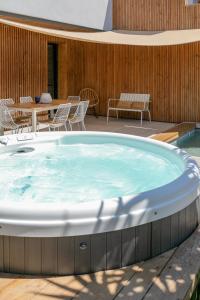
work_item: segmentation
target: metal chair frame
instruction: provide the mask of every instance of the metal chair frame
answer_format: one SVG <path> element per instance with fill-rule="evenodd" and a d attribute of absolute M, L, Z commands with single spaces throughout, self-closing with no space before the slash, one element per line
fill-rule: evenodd
<path fill-rule="evenodd" d="M 71 131 L 72 131 L 72 125 L 74 124 L 78 124 L 80 127 L 80 123 L 83 131 L 84 130 L 85 131 L 86 129 L 84 121 L 87 111 L 87 110 L 89 106 L 89 100 L 86 101 L 81 101 L 78 105 L 75 114 L 72 116 L 73 117 L 68 119 L 68 123 Z"/>
<path fill-rule="evenodd" d="M 7 106 L 3 105 L 0 105 L 0 126 L 5 129 L 9 129 L 12 130 L 12 133 L 19 133 L 19 132 L 21 128 L 21 133 L 25 127 L 28 127 L 29 123 L 25 122 L 18 122 L 18 124 L 14 121 L 10 111 Z"/>
<path fill-rule="evenodd" d="M 4 106 L 11 105 L 15 103 L 13 99 L 11 98 L 3 98 L 5 99 L 0 99 L 0 105 L 2 106 L 3 105 Z"/>
<path fill-rule="evenodd" d="M 64 125 L 66 132 L 67 130 L 67 123 L 71 107 L 71 103 L 66 103 L 68 104 L 63 104 L 59 105 L 59 106 L 53 119 L 53 120 L 41 122 L 42 121 L 38 122 L 38 126 L 40 124 L 44 124 L 48 126 L 49 130 L 50 132 L 51 130 L 52 129 L 58 129 L 59 132 L 60 127 L 63 127 Z M 39 131 L 39 128 L 38 129 Z"/>

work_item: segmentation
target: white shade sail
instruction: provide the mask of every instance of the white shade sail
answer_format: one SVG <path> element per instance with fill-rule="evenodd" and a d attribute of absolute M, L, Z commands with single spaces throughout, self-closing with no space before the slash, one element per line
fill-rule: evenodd
<path fill-rule="evenodd" d="M 58 30 L 34 25 L 31 25 L 24 22 L 20 24 L 20 21 L 12 21 L 5 18 L 0 18 L 0 23 L 20 28 L 27 30 L 44 34 L 68 39 L 71 39 L 88 42 L 111 44 L 143 46 L 164 46 L 184 44 L 192 43 L 200 41 L 200 29 L 183 30 L 179 30 L 158 32 L 136 32 L 120 31 L 116 31 L 98 32 L 100 31 L 92 32 L 87 32 Z"/>

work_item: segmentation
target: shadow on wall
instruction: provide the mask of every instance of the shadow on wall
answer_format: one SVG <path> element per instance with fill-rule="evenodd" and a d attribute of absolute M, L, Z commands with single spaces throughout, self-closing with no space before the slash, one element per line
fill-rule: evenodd
<path fill-rule="evenodd" d="M 119 34 L 125 35 L 129 35 L 133 34 L 131 35 L 146 36 L 152 36 L 166 32 L 164 31 L 136 31 L 122 30 L 116 29 L 118 30 L 112 30 L 115 32 Z"/>
<path fill-rule="evenodd" d="M 106 13 L 105 20 L 103 28 L 105 31 L 112 30 L 113 26 L 113 0 L 108 0 Z"/>

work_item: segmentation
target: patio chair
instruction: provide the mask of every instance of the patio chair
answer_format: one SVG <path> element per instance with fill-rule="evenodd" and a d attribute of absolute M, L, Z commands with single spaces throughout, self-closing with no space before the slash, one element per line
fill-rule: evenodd
<path fill-rule="evenodd" d="M 20 103 L 33 103 L 33 100 L 31 96 L 28 96 L 24 97 L 20 97 Z M 22 112 L 22 114 L 21 119 L 25 119 L 30 120 L 32 116 L 32 114 L 28 112 Z"/>
<path fill-rule="evenodd" d="M 72 117 L 69 117 L 68 122 L 71 131 L 72 129 L 72 125 L 75 124 L 81 125 L 82 129 L 82 130 L 86 130 L 86 128 L 84 122 L 85 117 L 87 110 L 89 106 L 89 102 L 88 100 L 86 101 L 81 101 L 78 106 L 75 113 Z"/>
<path fill-rule="evenodd" d="M 20 97 L 20 103 L 34 103 L 34 101 L 32 97 L 30 96 L 22 96 L 24 97 Z M 22 115 L 22 119 L 26 119 L 27 118 L 31 119 L 32 118 L 32 114 L 27 112 L 23 112 Z M 42 113 L 38 113 L 37 116 L 40 117 L 48 117 L 48 112 L 40 112 Z"/>
<path fill-rule="evenodd" d="M 72 105 L 70 111 L 69 119 L 70 118 L 72 118 L 76 112 L 78 104 L 79 104 L 81 100 L 80 96 L 68 96 L 67 101 L 67 103 L 71 103 Z"/>
<path fill-rule="evenodd" d="M 67 131 L 67 125 L 66 125 L 70 111 L 71 107 L 71 103 L 66 103 L 68 104 L 63 104 L 59 105 L 59 106 L 55 115 L 54 118 L 47 121 L 40 121 L 39 120 L 38 125 L 40 124 L 47 125 L 47 126 L 49 129 L 50 132 L 52 128 L 53 129 L 59 129 L 64 126 L 66 131 Z"/>
<path fill-rule="evenodd" d="M 26 96 L 24 97 L 20 97 L 20 103 L 33 103 L 33 98 L 30 96 Z"/>
<path fill-rule="evenodd" d="M 21 133 L 25 127 L 28 127 L 29 123 L 30 122 L 18 121 L 14 121 L 13 117 L 12 116 L 10 111 L 7 106 L 3 105 L 0 105 L 0 127 L 4 128 L 2 129 L 7 129 L 12 130 L 12 133 L 19 133 L 19 132 L 21 128 Z"/>
<path fill-rule="evenodd" d="M 16 118 L 16 111 L 11 108 L 9 108 L 9 105 L 11 105 L 15 103 L 13 99 L 11 98 L 7 98 L 3 99 L 0 99 L 0 104 L 1 106 L 5 106 L 7 107 L 8 105 L 8 109 L 11 114 L 14 121 L 17 122 L 21 120 L 22 120 L 22 118 L 18 116 Z"/>
<path fill-rule="evenodd" d="M 13 99 L 11 98 L 3 98 L 5 99 L 0 99 L 0 105 L 3 106 L 1 105 L 6 106 L 11 105 L 15 103 Z M 15 113 L 15 111 L 11 109 L 9 109 L 12 115 L 16 114 Z"/>
<path fill-rule="evenodd" d="M 95 90 L 94 90 L 90 88 L 85 88 L 80 91 L 79 95 L 82 101 L 85 100 L 89 100 L 89 109 L 92 109 L 94 113 L 95 116 L 98 117 L 97 112 L 97 107 L 99 103 L 99 99 L 98 95 Z"/>
<path fill-rule="evenodd" d="M 76 103 L 81 101 L 81 97 L 79 96 L 68 96 L 67 101 L 70 103 Z"/>
<path fill-rule="evenodd" d="M 11 98 L 6 98 L 4 99 L 0 99 L 0 105 L 6 106 L 14 104 L 14 100 Z"/>

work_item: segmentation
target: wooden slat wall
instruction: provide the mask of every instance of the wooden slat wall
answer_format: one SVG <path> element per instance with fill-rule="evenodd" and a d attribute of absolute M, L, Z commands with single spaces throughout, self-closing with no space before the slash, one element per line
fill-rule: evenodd
<path fill-rule="evenodd" d="M 12 97 L 18 101 L 19 96 L 28 95 L 36 96 L 47 90 L 47 45 L 48 41 L 53 41 L 59 44 L 59 97 L 65 98 L 68 95 L 77 95 L 82 88 L 87 87 L 94 88 L 98 93 L 100 97 L 99 114 L 106 115 L 107 101 L 109 97 L 119 97 L 120 92 L 150 93 L 152 97 L 152 103 L 151 108 L 153 120 L 171 122 L 194 121 L 200 121 L 200 42 L 190 44 L 171 46 L 151 47 L 116 45 L 110 45 L 90 43 L 54 38 L 3 25 L 0 25 L 0 98 L 7 97 Z M 132 114 L 122 113 L 122 116 L 132 116 Z"/>
<path fill-rule="evenodd" d="M 72 94 L 77 94 L 82 87 L 93 87 L 98 93 L 100 97 L 100 114 L 105 115 L 107 106 L 107 99 L 110 97 L 119 97 L 120 92 L 150 93 L 152 97 L 152 103 L 151 107 L 153 120 L 173 122 L 192 121 L 200 121 L 200 115 L 200 43 L 162 47 L 148 47 L 116 45 L 104 45 L 70 41 L 68 51 L 71 66 L 68 73 L 69 91 Z M 123 116 L 132 116 L 130 114 L 122 113 Z"/>
<path fill-rule="evenodd" d="M 40 95 L 42 92 L 47 91 L 48 84 L 47 80 L 48 76 L 47 63 L 47 49 L 48 41 L 53 42 L 60 43 L 59 59 L 60 63 L 60 69 L 62 72 L 59 77 L 60 88 L 65 89 L 62 86 L 62 74 L 65 75 L 65 71 L 62 68 L 61 62 L 63 63 L 66 57 L 66 51 L 63 51 L 63 45 L 62 40 L 52 37 L 47 37 L 44 35 L 27 31 L 12 27 L 3 25 L 0 25 L 0 98 L 9 97 L 14 98 L 17 103 L 19 101 L 19 97 L 29 95 L 33 96 Z"/>
<path fill-rule="evenodd" d="M 113 25 L 115 29 L 140 30 L 170 30 L 179 29 L 200 28 L 200 4 L 190 5 L 186 5 L 186 0 L 113 0 Z"/>

